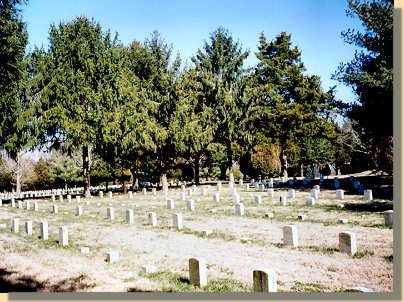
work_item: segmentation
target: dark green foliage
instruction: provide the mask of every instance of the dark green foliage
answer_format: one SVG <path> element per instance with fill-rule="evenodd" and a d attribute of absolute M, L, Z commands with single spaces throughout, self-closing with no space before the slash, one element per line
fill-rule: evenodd
<path fill-rule="evenodd" d="M 260 38 L 259 52 L 255 53 L 259 61 L 255 71 L 256 81 L 256 93 L 259 97 L 261 108 L 259 121 L 256 125 L 265 138 L 270 138 L 280 146 L 280 155 L 281 175 L 287 177 L 287 170 L 290 159 L 303 164 L 313 163 L 332 159 L 333 153 L 324 158 L 324 154 L 313 149 L 313 143 L 330 144 L 325 141 L 333 137 L 334 127 L 331 120 L 335 112 L 337 103 L 334 99 L 332 89 L 327 93 L 322 90 L 318 76 L 304 76 L 305 67 L 301 60 L 301 53 L 297 47 L 292 48 L 291 36 L 283 32 L 272 41 L 268 43 L 263 33 Z"/>
<path fill-rule="evenodd" d="M 240 139 L 247 129 L 248 118 L 250 115 L 252 98 L 249 97 L 249 80 L 243 67 L 243 63 L 249 54 L 247 51 L 243 51 L 238 42 L 234 42 L 232 37 L 228 30 L 220 27 L 210 35 L 210 43 L 206 41 L 202 50 L 198 50 L 196 56 L 192 57 L 192 61 L 195 65 L 196 70 L 199 78 L 201 94 L 199 99 L 200 107 L 208 109 L 213 114 L 211 121 L 217 127 L 214 138 L 215 142 L 223 144 L 226 148 L 226 160 L 225 167 L 231 170 L 234 158 L 234 148 L 238 139 Z"/>
<path fill-rule="evenodd" d="M 393 14 L 394 4 L 392 0 L 381 0 L 367 1 L 349 0 L 347 13 L 348 17 L 356 17 L 360 19 L 364 27 L 364 33 L 351 29 L 342 33 L 345 42 L 364 49 L 355 53 L 354 59 L 350 62 L 340 64 L 338 71 L 334 74 L 334 78 L 353 88 L 357 96 L 357 101 L 351 105 L 348 111 L 348 116 L 356 122 L 355 129 L 360 135 L 363 141 L 369 142 L 372 147 L 372 161 L 375 169 L 392 173 L 393 150 L 393 124 L 392 120 L 393 114 Z"/>

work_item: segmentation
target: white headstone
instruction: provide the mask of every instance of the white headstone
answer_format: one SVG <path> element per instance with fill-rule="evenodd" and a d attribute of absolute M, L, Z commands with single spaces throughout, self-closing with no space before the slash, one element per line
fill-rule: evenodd
<path fill-rule="evenodd" d="M 133 210 L 131 209 L 127 209 L 126 212 L 126 222 L 130 223 L 134 223 L 134 217 Z"/>
<path fill-rule="evenodd" d="M 119 253 L 117 252 L 107 252 L 107 262 L 113 263 L 114 262 L 118 261 L 119 259 Z"/>
<path fill-rule="evenodd" d="M 11 229 L 12 233 L 19 233 L 19 219 L 15 218 L 13 218 L 12 221 L 12 225 Z"/>
<path fill-rule="evenodd" d="M 47 240 L 48 238 L 48 222 L 44 221 L 42 221 L 41 224 L 41 237 L 43 240 Z"/>
<path fill-rule="evenodd" d="M 285 206 L 287 204 L 287 200 L 286 196 L 280 196 L 280 205 Z"/>
<path fill-rule="evenodd" d="M 312 197 L 310 197 L 306 199 L 306 205 L 309 206 L 314 206 L 316 203 L 316 199 Z"/>
<path fill-rule="evenodd" d="M 218 192 L 220 192 L 222 188 L 222 183 L 220 182 L 218 182 L 216 186 Z"/>
<path fill-rule="evenodd" d="M 189 211 L 193 211 L 195 210 L 194 205 L 194 200 L 188 200 L 187 203 L 187 210 Z"/>
<path fill-rule="evenodd" d="M 76 209 L 76 215 L 78 216 L 82 216 L 83 212 L 83 210 L 82 206 L 78 206 Z"/>
<path fill-rule="evenodd" d="M 174 200 L 170 199 L 167 199 L 167 208 L 170 209 L 174 209 Z"/>
<path fill-rule="evenodd" d="M 60 194 L 59 197 L 59 202 L 63 202 L 63 195 Z"/>
<path fill-rule="evenodd" d="M 99 198 L 103 198 L 103 192 L 101 189 L 99 192 Z"/>
<path fill-rule="evenodd" d="M 244 205 L 239 203 L 238 202 L 235 206 L 235 214 L 240 216 L 244 215 Z"/>
<path fill-rule="evenodd" d="M 234 204 L 236 204 L 240 203 L 240 195 L 236 194 L 234 195 L 233 196 L 233 200 Z"/>
<path fill-rule="evenodd" d="M 314 185 L 313 188 L 314 189 L 318 191 L 318 194 L 320 194 L 320 186 L 318 185 Z"/>
<path fill-rule="evenodd" d="M 32 203 L 34 204 L 34 211 L 38 211 L 39 207 L 38 206 L 38 202 L 37 202 Z"/>
<path fill-rule="evenodd" d="M 85 253 L 89 253 L 89 248 L 87 247 L 80 247 L 79 249 L 80 253 L 83 253 L 81 254 Z"/>
<path fill-rule="evenodd" d="M 190 258 L 189 261 L 189 266 L 190 284 L 196 286 L 203 287 L 207 285 L 206 263 L 206 261 L 202 258 L 198 257 L 196 258 Z"/>
<path fill-rule="evenodd" d="M 68 245 L 68 228 L 65 226 L 61 227 L 59 227 L 59 244 L 62 245 Z"/>
<path fill-rule="evenodd" d="M 372 200 L 373 198 L 372 194 L 372 190 L 364 190 L 364 198 L 367 200 Z"/>
<path fill-rule="evenodd" d="M 384 212 L 385 224 L 386 226 L 390 226 L 393 227 L 393 210 L 388 210 Z"/>
<path fill-rule="evenodd" d="M 32 235 L 32 221 L 26 221 L 25 224 L 25 228 L 26 232 L 28 235 Z"/>
<path fill-rule="evenodd" d="M 158 225 L 157 224 L 156 216 L 156 212 L 149 212 L 148 215 L 148 224 L 154 226 Z"/>
<path fill-rule="evenodd" d="M 128 194 L 128 199 L 132 199 L 133 196 L 132 193 L 133 195 L 132 191 L 129 191 Z"/>
<path fill-rule="evenodd" d="M 291 198 L 295 198 L 295 190 L 294 189 L 290 189 L 289 191 L 288 189 L 288 197 Z"/>
<path fill-rule="evenodd" d="M 58 206 L 57 205 L 53 205 L 53 213 L 58 213 Z"/>
<path fill-rule="evenodd" d="M 76 197 L 76 202 L 79 203 L 81 202 L 81 198 L 78 194 Z"/>
<path fill-rule="evenodd" d="M 209 191 L 205 188 L 201 188 L 201 194 L 202 196 L 206 196 L 207 195 L 207 191 Z"/>
<path fill-rule="evenodd" d="M 111 199 L 112 199 L 112 191 L 109 191 L 108 194 L 108 198 Z"/>
<path fill-rule="evenodd" d="M 244 187 L 245 191 L 249 191 L 250 189 L 250 188 L 249 184 L 245 184 Z"/>
<path fill-rule="evenodd" d="M 318 199 L 318 191 L 316 189 L 312 189 L 311 192 L 311 197 L 315 199 Z"/>
<path fill-rule="evenodd" d="M 273 270 L 267 269 L 262 269 L 258 270 L 254 270 L 253 273 L 253 291 L 256 292 L 277 292 L 277 285 L 276 274 Z"/>
<path fill-rule="evenodd" d="M 254 198 L 255 203 L 260 204 L 261 204 L 262 199 L 261 195 L 255 195 Z"/>
<path fill-rule="evenodd" d="M 273 218 L 274 216 L 273 212 L 267 212 L 267 214 L 266 212 L 264 216 L 267 218 Z"/>
<path fill-rule="evenodd" d="M 31 207 L 30 202 L 29 200 L 26 200 L 26 210 L 30 210 Z"/>
<path fill-rule="evenodd" d="M 180 213 L 174 213 L 172 217 L 173 217 L 173 227 L 179 230 L 183 229 L 182 216 L 182 214 Z"/>
<path fill-rule="evenodd" d="M 110 220 L 114 220 L 114 208 L 110 207 L 107 207 L 107 218 Z"/>
<path fill-rule="evenodd" d="M 185 201 L 185 193 L 183 192 L 179 192 L 179 200 L 181 201 Z"/>
<path fill-rule="evenodd" d="M 215 202 L 219 202 L 220 200 L 220 194 L 219 193 L 215 193 L 213 196 L 213 201 Z"/>
<path fill-rule="evenodd" d="M 67 195 L 67 202 L 70 203 L 71 203 L 71 195 Z"/>
<path fill-rule="evenodd" d="M 355 254 L 357 250 L 356 237 L 356 233 L 352 232 L 341 232 L 343 233 L 339 233 L 339 248 L 341 252 L 347 253 L 351 255 L 353 255 Z"/>
<path fill-rule="evenodd" d="M 285 245 L 290 245 L 294 247 L 297 247 L 298 245 L 298 236 L 297 227 L 294 225 L 287 225 L 283 227 L 283 240 Z"/>
<path fill-rule="evenodd" d="M 267 194 L 269 198 L 273 198 L 274 196 L 274 190 L 275 189 L 272 188 L 268 189 Z"/>
<path fill-rule="evenodd" d="M 22 202 L 20 199 L 18 202 L 18 209 L 22 209 Z"/>
<path fill-rule="evenodd" d="M 147 274 L 154 273 L 157 271 L 156 266 L 150 265 L 145 265 L 141 267 L 143 268 L 142 269 L 143 273 Z"/>
<path fill-rule="evenodd" d="M 148 189 L 144 188 L 142 190 L 143 195 L 146 195 L 147 194 L 147 190 Z"/>
<path fill-rule="evenodd" d="M 336 189 L 336 198 L 339 199 L 344 199 L 344 191 L 342 189 L 338 189 L 337 191 Z"/>

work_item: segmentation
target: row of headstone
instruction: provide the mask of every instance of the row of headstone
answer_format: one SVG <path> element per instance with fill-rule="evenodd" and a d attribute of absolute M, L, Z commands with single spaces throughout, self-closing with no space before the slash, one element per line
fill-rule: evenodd
<path fill-rule="evenodd" d="M 63 227 L 59 227 L 59 244 L 62 245 L 68 245 L 68 228 L 65 226 L 61 226 Z M 48 240 L 49 238 L 49 229 L 48 222 L 44 221 L 42 221 L 40 227 L 40 237 L 44 240 Z M 15 234 L 19 234 L 19 219 L 17 218 L 13 218 L 11 224 L 11 232 Z M 26 221 L 25 224 L 25 231 L 28 235 L 32 235 L 33 231 L 32 226 L 32 221 Z"/>

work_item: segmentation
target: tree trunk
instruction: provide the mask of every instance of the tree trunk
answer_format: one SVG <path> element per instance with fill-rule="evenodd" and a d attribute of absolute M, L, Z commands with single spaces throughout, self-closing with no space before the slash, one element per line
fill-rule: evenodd
<path fill-rule="evenodd" d="M 230 179 L 233 174 L 233 154 L 231 145 L 231 141 L 229 140 L 228 139 L 226 143 L 227 153 L 227 166 L 229 170 L 229 173 Z M 229 180 L 234 182 L 234 175 L 232 179 Z"/>
<path fill-rule="evenodd" d="M 288 175 L 287 169 L 288 165 L 286 151 L 286 143 L 282 143 L 280 156 L 281 170 L 281 176 L 285 178 L 286 181 L 288 177 Z"/>
<path fill-rule="evenodd" d="M 200 168 L 200 155 L 196 155 L 195 158 L 195 165 L 194 174 L 195 184 L 198 185 L 200 184 L 199 172 Z"/>
<path fill-rule="evenodd" d="M 18 196 L 21 192 L 21 169 L 19 168 L 17 168 L 16 175 L 16 193 Z"/>
<path fill-rule="evenodd" d="M 226 179 L 227 163 L 220 166 L 221 175 L 220 178 L 221 180 L 225 180 Z"/>
<path fill-rule="evenodd" d="M 300 165 L 300 176 L 303 177 L 304 177 L 304 166 L 302 162 Z"/>
<path fill-rule="evenodd" d="M 127 182 L 125 179 L 123 182 L 123 194 L 127 194 Z"/>
<path fill-rule="evenodd" d="M 84 190 L 84 197 L 89 198 L 91 197 L 90 184 L 90 167 L 89 150 L 89 146 L 85 143 L 83 146 L 83 170 Z"/>

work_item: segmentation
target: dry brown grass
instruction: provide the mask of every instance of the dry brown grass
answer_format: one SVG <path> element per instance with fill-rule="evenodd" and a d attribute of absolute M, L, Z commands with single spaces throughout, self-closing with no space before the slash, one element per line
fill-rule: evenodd
<path fill-rule="evenodd" d="M 310 193 L 306 190 L 297 190 L 295 199 L 284 207 L 277 204 L 280 195 L 287 195 L 286 191 L 275 188 L 275 199 L 268 199 L 266 193 L 252 189 L 248 193 L 237 187 L 242 202 L 245 206 L 245 216 L 235 216 L 234 206 L 228 186 L 224 184 L 220 202 L 216 203 L 211 200 L 217 188 L 209 187 L 208 196 L 201 196 L 199 187 L 191 199 L 195 199 L 195 212 L 186 211 L 186 202 L 178 202 L 178 190 L 170 190 L 169 197 L 175 200 L 175 209 L 167 210 L 165 197 L 158 191 L 157 196 L 136 194 L 132 200 L 122 195 L 114 195 L 113 199 L 103 198 L 82 199 L 83 216 L 76 217 L 76 201 L 59 203 L 59 214 L 53 214 L 50 200 L 40 200 L 38 212 L 4 206 L 0 208 L 0 223 L 7 223 L 7 229 L 0 229 L 0 279 L 6 291 L 62 291 L 107 292 L 183 290 L 188 291 L 200 291 L 187 284 L 188 272 L 188 259 L 192 257 L 202 257 L 206 259 L 208 281 L 228 279 L 246 291 L 251 290 L 253 269 L 268 268 L 277 272 L 278 291 L 323 291 L 330 292 L 343 291 L 356 286 L 367 287 L 376 292 L 393 292 L 393 264 L 390 260 L 393 253 L 393 230 L 384 226 L 383 211 L 360 211 L 335 208 L 337 203 L 365 204 L 363 197 L 351 195 L 342 201 L 335 198 L 335 191 L 322 191 L 317 205 L 313 207 L 306 206 L 305 202 Z M 352 231 L 357 234 L 358 254 L 354 257 L 338 252 L 338 234 L 343 231 Z M 299 236 L 299 248 L 293 248 L 283 245 L 282 227 L 288 224 L 296 224 Z M 59 226 L 67 226 L 69 230 L 69 245 L 64 247 L 57 244 Z M 184 229 L 179 231 L 172 228 L 172 213 L 182 212 Z M 45 220 L 49 222 L 49 240 L 45 241 L 39 238 L 40 222 Z M 147 264 L 155 265 L 160 273 L 150 276 L 141 273 L 142 266 Z M 147 225 L 147 214 L 150 210 L 157 212 L 158 225 L 154 227 Z M 120 259 L 115 263 L 106 263 L 107 251 L 119 251 Z M 10 230 L 12 218 L 20 218 L 20 234 L 12 234 Z M 135 223 L 131 225 L 125 222 L 125 209 L 134 209 Z M 115 210 L 115 220 L 109 221 L 106 216 L 106 209 L 111 202 Z M 24 225 L 27 220 L 33 221 L 33 236 L 26 235 Z M 256 193 L 262 195 L 263 204 L 255 204 L 253 197 Z M 80 254 L 79 247 L 90 247 L 90 254 Z M 204 238 L 201 232 L 206 229 L 214 230 L 212 234 Z M 274 219 L 264 218 L 264 213 L 274 211 Z M 348 218 L 348 224 L 337 224 L 338 218 Z M 301 221 L 296 219 L 299 214 L 306 214 L 308 219 Z M 250 242 L 242 243 L 240 238 L 250 238 Z M 387 205 L 389 201 L 377 200 Z M 218 210 L 212 214 L 211 209 Z"/>

